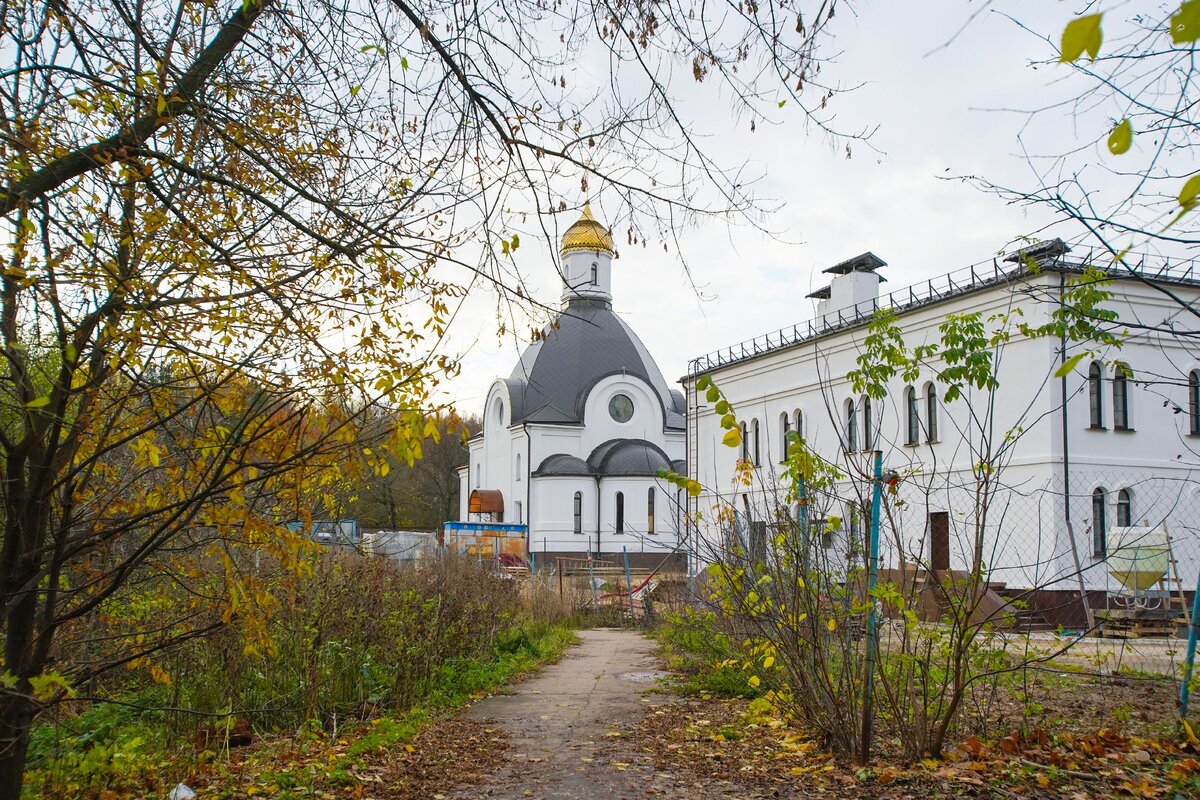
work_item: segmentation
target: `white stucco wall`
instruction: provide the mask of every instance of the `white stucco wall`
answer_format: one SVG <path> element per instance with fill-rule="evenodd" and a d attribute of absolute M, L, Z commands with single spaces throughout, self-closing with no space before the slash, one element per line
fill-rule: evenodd
<path fill-rule="evenodd" d="M 1186 375 L 1198 365 L 1196 349 L 1187 337 L 1149 334 L 1132 325 L 1119 352 L 1100 349 L 1094 356 L 1107 364 L 1120 358 L 1135 371 L 1128 388 L 1132 432 L 1112 430 L 1111 383 L 1106 381 L 1108 430 L 1089 430 L 1086 358 L 1066 380 L 1066 451 L 1063 440 L 1063 384 L 1055 374 L 1060 358 L 1057 338 L 1027 340 L 1018 335 L 997 354 L 997 391 L 974 390 L 955 403 L 939 402 L 937 442 L 905 445 L 904 380 L 891 380 L 886 399 L 872 401 L 879 445 L 886 467 L 904 475 L 900 489 L 911 502 L 897 511 L 904 548 L 927 558 L 926 521 L 929 511 L 951 511 L 952 557 L 958 567 L 968 562 L 974 539 L 967 527 L 974 495 L 970 470 L 985 448 L 1008 448 L 1000 478 L 1002 488 L 987 526 L 984 553 L 994 579 L 1018 586 L 1074 587 L 1074 561 L 1064 516 L 1064 486 L 1068 484 L 1075 541 L 1089 588 L 1111 586 L 1104 563 L 1091 552 L 1091 491 L 1099 485 L 1108 492 L 1108 524 L 1115 524 L 1116 493 L 1123 487 L 1132 492 L 1134 521 L 1169 522 L 1184 583 L 1191 589 L 1200 570 L 1200 544 L 1194 520 L 1200 518 L 1200 497 L 1195 482 L 1200 475 L 1200 442 L 1188 433 Z M 813 451 L 836 459 L 846 470 L 870 471 L 868 453 L 844 454 L 845 407 L 852 394 L 858 411 L 858 445 L 863 445 L 861 397 L 854 394 L 844 376 L 856 366 L 867 330 L 864 324 L 709 372 L 743 422 L 760 424 L 760 457 L 755 486 L 748 490 L 733 483 L 738 452 L 721 445 L 722 430 L 710 405 L 695 398 L 688 380 L 692 449 L 691 476 L 709 488 L 691 507 L 708 516 L 720 497 L 743 508 L 742 495 L 764 509 L 776 501 L 778 481 L 773 478 L 782 455 L 781 413 L 803 412 L 805 437 Z M 1046 272 L 1015 293 L 1003 285 L 955 297 L 902 314 L 900 322 L 908 347 L 934 341 L 947 314 L 980 311 L 985 318 L 1021 309 L 1021 320 L 1035 326 L 1048 318 L 1060 276 Z M 1166 321 L 1197 328 L 1170 299 L 1141 284 L 1125 280 L 1115 284 L 1118 297 L 1108 304 L 1127 322 L 1160 326 Z M 925 420 L 924 387 L 934 376 L 923 372 L 914 382 Z M 884 564 L 896 562 L 895 544 L 883 542 Z M 715 525 L 704 522 L 701 533 L 713 538 Z M 1016 442 L 1006 442 L 1007 433 L 1022 428 Z M 1064 472 L 1064 452 L 1069 453 L 1070 472 Z M 1200 292 L 1180 288 L 1193 301 Z M 985 418 L 994 423 L 986 430 L 978 427 Z"/>

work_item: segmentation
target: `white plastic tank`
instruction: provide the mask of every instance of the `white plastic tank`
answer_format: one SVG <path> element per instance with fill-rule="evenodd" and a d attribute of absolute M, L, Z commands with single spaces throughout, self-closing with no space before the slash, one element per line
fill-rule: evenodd
<path fill-rule="evenodd" d="M 1114 527 L 1108 532 L 1109 554 L 1106 560 L 1110 574 L 1127 589 L 1134 592 L 1142 592 L 1149 589 L 1165 576 L 1169 566 L 1169 542 L 1165 524 L 1154 527 Z"/>

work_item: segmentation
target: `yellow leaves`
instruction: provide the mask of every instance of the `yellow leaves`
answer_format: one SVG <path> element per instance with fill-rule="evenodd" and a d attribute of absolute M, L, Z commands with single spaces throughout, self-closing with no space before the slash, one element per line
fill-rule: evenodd
<path fill-rule="evenodd" d="M 837 628 L 837 623 L 835 619 L 832 618 L 828 620 L 826 627 L 828 631 L 831 633 L 835 632 Z"/>
<path fill-rule="evenodd" d="M 756 675 L 751 675 L 748 679 L 748 683 L 751 687 L 756 688 L 760 687 L 761 682 L 760 678 Z"/>
<path fill-rule="evenodd" d="M 158 468 L 161 464 L 163 450 L 154 439 L 154 433 L 146 433 L 129 443 L 129 447 L 134 453 L 134 465 L 143 469 L 147 467 Z"/>
<path fill-rule="evenodd" d="M 38 397 L 26 403 L 25 402 L 25 407 L 31 409 L 36 409 L 45 407 L 50 404 L 50 397 L 47 395 Z"/>
<path fill-rule="evenodd" d="M 1092 61 L 1097 58 L 1102 43 L 1103 37 L 1101 26 L 1102 14 L 1092 14 L 1079 17 L 1073 20 L 1064 28 L 1062 36 L 1060 62 L 1069 63 L 1075 61 L 1086 52 Z"/>
<path fill-rule="evenodd" d="M 776 660 L 774 656 L 769 655 L 764 658 L 762 662 L 763 669 L 770 669 L 774 664 Z"/>
<path fill-rule="evenodd" d="M 169 674 L 161 667 L 155 664 L 151 664 L 148 669 L 152 680 L 161 685 L 170 685 L 172 680 Z"/>
<path fill-rule="evenodd" d="M 1122 155 L 1130 149 L 1132 141 L 1132 128 L 1130 120 L 1127 117 L 1117 124 L 1110 133 L 1107 142 L 1108 150 L 1115 155 Z"/>
<path fill-rule="evenodd" d="M 741 430 L 735 427 L 728 430 L 724 435 L 721 442 L 727 447 L 732 448 L 736 448 L 740 446 L 742 442 Z"/>

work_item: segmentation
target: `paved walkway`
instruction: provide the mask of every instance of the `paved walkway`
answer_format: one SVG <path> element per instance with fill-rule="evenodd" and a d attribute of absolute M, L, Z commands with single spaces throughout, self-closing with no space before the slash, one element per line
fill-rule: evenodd
<path fill-rule="evenodd" d="M 485 783 L 453 793 L 454 798 L 574 800 L 640 800 L 648 796 L 672 798 L 747 797 L 755 795 L 723 780 L 718 786 L 697 776 L 657 772 L 652 756 L 634 751 L 625 744 L 623 734 L 656 705 L 674 701 L 670 695 L 654 691 L 661 666 L 653 656 L 654 644 L 635 631 L 600 629 L 580 632 L 581 644 L 569 650 L 559 663 L 516 685 L 511 695 L 496 695 L 472 706 L 468 716 L 501 727 L 509 743 L 509 763 Z"/>

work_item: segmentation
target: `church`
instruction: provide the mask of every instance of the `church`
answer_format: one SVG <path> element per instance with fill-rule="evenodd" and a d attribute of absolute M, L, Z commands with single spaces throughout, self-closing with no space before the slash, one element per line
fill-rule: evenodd
<path fill-rule="evenodd" d="M 581 218 L 566 231 L 561 242 L 562 310 L 521 355 L 510 376 L 493 381 L 484 404 L 482 430 L 469 441 L 470 461 L 459 469 L 460 499 L 459 519 L 468 522 L 499 522 L 525 526 L 526 552 L 544 564 L 558 557 L 593 557 L 619 561 L 626 552 L 634 568 L 649 569 L 685 559 L 678 549 L 682 515 L 680 490 L 656 476 L 662 469 L 685 473 L 685 401 L 681 391 L 671 389 L 645 346 L 613 309 L 612 276 L 616 254 L 611 233 L 585 206 Z"/>

